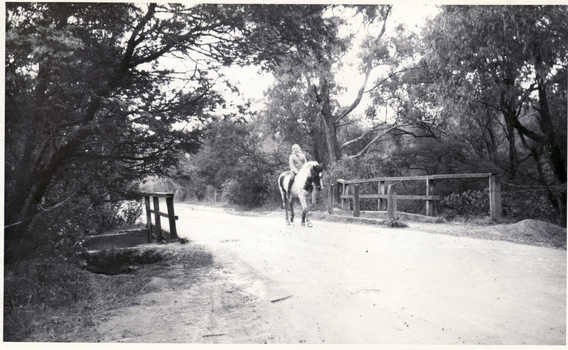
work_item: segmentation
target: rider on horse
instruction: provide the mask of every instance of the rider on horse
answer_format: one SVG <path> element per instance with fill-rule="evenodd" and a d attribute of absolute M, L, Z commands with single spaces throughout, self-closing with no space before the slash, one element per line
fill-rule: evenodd
<path fill-rule="evenodd" d="M 295 144 L 292 147 L 292 153 L 289 158 L 289 163 L 291 170 L 292 174 L 291 174 L 288 186 L 288 192 L 290 192 L 292 187 L 293 182 L 296 174 L 299 172 L 302 167 L 307 161 L 307 160 L 301 149 L 299 145 Z"/>

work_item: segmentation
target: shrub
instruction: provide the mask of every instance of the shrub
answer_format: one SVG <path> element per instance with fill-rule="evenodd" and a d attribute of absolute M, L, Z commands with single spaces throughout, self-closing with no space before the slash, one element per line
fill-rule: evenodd
<path fill-rule="evenodd" d="M 482 191 L 476 190 L 469 190 L 459 193 L 453 193 L 444 197 L 439 203 L 443 206 L 449 208 L 457 215 L 467 217 L 481 216 L 489 214 L 489 199 L 488 188 Z"/>
<path fill-rule="evenodd" d="M 256 181 L 250 182 L 242 178 L 238 180 L 232 179 L 226 180 L 222 188 L 223 193 L 222 195 L 228 202 L 249 208 L 257 207 L 263 204 L 263 200 L 267 191 L 267 187 L 264 183 Z"/>
<path fill-rule="evenodd" d="M 267 166 L 261 164 L 243 161 L 235 170 L 230 178 L 226 179 L 222 186 L 222 195 L 223 199 L 231 203 L 249 208 L 254 208 L 259 207 L 272 200 L 277 191 L 276 184 L 277 174 Z"/>
<path fill-rule="evenodd" d="M 524 191 L 520 192 L 502 192 L 503 212 L 504 216 L 514 220 L 532 219 L 545 221 L 553 223 L 557 223 L 558 218 L 560 214 L 557 209 L 553 206 L 551 202 L 544 193 L 529 192 Z"/>
<path fill-rule="evenodd" d="M 136 224 L 140 219 L 143 212 L 143 205 L 142 201 L 138 200 L 131 200 L 127 201 L 123 201 L 113 204 L 111 212 L 109 216 L 110 219 L 108 224 L 110 228 L 127 227 L 132 226 Z"/>

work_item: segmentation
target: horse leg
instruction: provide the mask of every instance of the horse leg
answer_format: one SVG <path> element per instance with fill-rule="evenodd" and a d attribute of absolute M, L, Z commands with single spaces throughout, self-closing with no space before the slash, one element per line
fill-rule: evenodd
<path fill-rule="evenodd" d="M 281 189 L 280 189 L 282 201 L 283 208 L 285 209 L 286 207 L 286 192 Z"/>
<path fill-rule="evenodd" d="M 290 223 L 293 223 L 294 218 L 294 214 L 293 205 L 294 198 L 290 196 L 291 197 L 289 201 L 290 211 L 291 212 Z"/>
<path fill-rule="evenodd" d="M 308 207 L 305 196 L 301 196 L 300 199 L 303 211 L 302 214 L 302 222 L 301 224 L 302 226 L 307 225 L 308 227 L 312 227 L 313 226 L 309 220 L 308 215 Z"/>
<path fill-rule="evenodd" d="M 283 194 L 283 203 L 285 208 L 286 218 L 286 224 L 289 225 L 291 224 L 290 219 L 289 221 L 288 206 L 288 202 L 289 202 L 286 194 Z"/>

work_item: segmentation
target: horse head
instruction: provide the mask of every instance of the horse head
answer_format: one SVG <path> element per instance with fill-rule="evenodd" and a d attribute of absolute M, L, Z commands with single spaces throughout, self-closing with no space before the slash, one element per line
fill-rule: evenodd
<path fill-rule="evenodd" d="M 323 173 L 323 166 L 319 163 L 312 166 L 310 172 L 310 176 L 315 187 L 318 191 L 322 190 L 324 186 L 323 185 L 322 181 Z"/>

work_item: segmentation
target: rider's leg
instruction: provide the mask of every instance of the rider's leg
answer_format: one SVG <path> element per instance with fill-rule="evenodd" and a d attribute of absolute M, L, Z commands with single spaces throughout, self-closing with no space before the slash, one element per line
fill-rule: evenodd
<path fill-rule="evenodd" d="M 295 173 L 295 172 L 291 172 L 291 173 L 288 185 L 288 191 L 290 194 L 291 190 L 294 180 L 296 174 Z"/>

